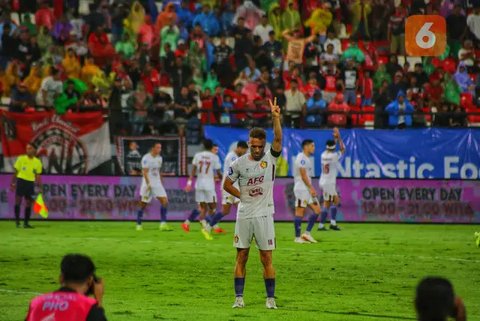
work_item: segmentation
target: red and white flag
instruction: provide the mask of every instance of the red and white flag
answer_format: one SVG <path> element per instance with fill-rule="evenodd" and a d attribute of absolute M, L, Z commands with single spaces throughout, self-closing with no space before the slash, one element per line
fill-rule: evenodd
<path fill-rule="evenodd" d="M 37 155 L 42 161 L 44 173 L 85 174 L 111 159 L 111 152 L 109 128 L 108 122 L 104 118 L 101 112 L 75 113 L 70 113 L 60 116 L 52 112 L 39 112 L 27 114 L 4 112 L 2 116 L 1 136 L 4 159 L 4 171 L 13 173 L 13 165 L 18 156 L 25 153 L 26 144 L 31 143 L 37 148 Z"/>

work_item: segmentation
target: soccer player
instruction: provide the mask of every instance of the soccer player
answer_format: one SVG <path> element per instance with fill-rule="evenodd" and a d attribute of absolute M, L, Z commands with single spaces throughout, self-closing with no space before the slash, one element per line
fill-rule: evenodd
<path fill-rule="evenodd" d="M 141 160 L 142 172 L 143 177 L 140 192 L 141 199 L 139 209 L 137 213 L 137 223 L 136 230 L 143 230 L 142 221 L 144 210 L 154 196 L 161 203 L 160 218 L 161 223 L 159 227 L 161 231 L 170 231 L 174 230 L 167 224 L 167 212 L 168 200 L 166 192 L 162 182 L 161 168 L 163 160 L 160 155 L 162 147 L 161 143 L 155 143 L 152 147 L 149 153 L 145 154 Z"/>
<path fill-rule="evenodd" d="M 207 228 L 206 214 L 211 215 L 215 214 L 216 208 L 215 176 L 221 177 L 221 165 L 219 157 L 212 152 L 213 146 L 213 142 L 209 139 L 204 140 L 204 146 L 205 150 L 196 154 L 192 162 L 193 165 L 191 174 L 188 180 L 185 190 L 187 192 L 191 192 L 194 178 L 196 175 L 195 190 L 195 199 L 200 208 L 200 222 L 202 225 L 202 233 L 207 240 L 211 240 L 213 239 L 210 232 Z M 182 224 L 182 228 L 187 232 L 189 232 L 189 223 L 195 219 L 194 215 L 198 215 L 196 211 L 194 210 L 188 219 Z"/>
<path fill-rule="evenodd" d="M 41 193 L 42 189 L 40 176 L 42 172 L 42 163 L 36 156 L 36 148 L 31 144 L 26 144 L 26 154 L 18 157 L 14 165 L 15 173 L 11 181 L 11 190 L 15 192 L 15 205 L 14 210 L 16 223 L 16 227 L 20 228 L 20 211 L 22 200 L 25 199 L 26 204 L 23 228 L 34 228 L 28 223 L 31 216 L 31 207 L 35 190 L 35 185 L 36 183 Z"/>
<path fill-rule="evenodd" d="M 295 216 L 294 220 L 295 234 L 295 242 L 298 243 L 318 243 L 311 235 L 311 231 L 314 226 L 320 212 L 320 205 L 317 197 L 317 193 L 315 189 L 312 185 L 313 167 L 309 157 L 315 152 L 315 145 L 312 139 L 307 139 L 302 142 L 302 147 L 303 151 L 297 155 L 294 165 L 294 192 L 296 200 L 295 203 Z M 314 212 L 310 217 L 308 223 L 307 228 L 305 233 L 301 234 L 301 225 L 307 206 L 311 208 Z"/>
<path fill-rule="evenodd" d="M 207 230 L 213 230 L 217 233 L 224 233 L 224 230 L 218 226 L 218 222 L 225 216 L 229 215 L 232 205 L 236 205 L 240 200 L 236 198 L 230 194 L 222 190 L 222 211 L 215 214 L 210 220 L 207 226 Z M 242 156 L 247 152 L 248 148 L 248 144 L 244 141 L 238 141 L 235 150 L 228 153 L 224 161 L 224 168 L 222 187 L 225 179 L 228 175 L 228 171 L 232 163 L 237 159 Z M 235 187 L 238 188 L 238 183 L 235 183 Z"/>
<path fill-rule="evenodd" d="M 282 151 L 282 132 L 280 120 L 281 112 L 275 98 L 273 104 L 270 100 L 271 114 L 272 112 L 274 137 L 271 149 L 265 152 L 266 138 L 266 131 L 261 128 L 255 128 L 250 131 L 249 136 L 250 153 L 244 155 L 233 162 L 223 185 L 224 190 L 240 200 L 238 208 L 235 228 L 234 245 L 237 249 L 236 262 L 234 276 L 234 285 L 236 297 L 233 308 L 243 308 L 245 304 L 243 298 L 246 268 L 251 242 L 255 238 L 260 254 L 260 258 L 263 265 L 263 273 L 267 296 L 266 305 L 268 309 L 277 309 L 274 297 L 275 287 L 275 272 L 272 262 L 272 252 L 275 248 L 275 244 L 273 188 L 275 176 L 276 162 Z M 239 188 L 234 187 L 234 182 L 238 182 Z"/>
<path fill-rule="evenodd" d="M 321 161 L 322 171 L 319 182 L 323 193 L 323 206 L 321 214 L 321 219 L 318 230 L 325 231 L 326 229 L 325 224 L 329 209 L 331 217 L 330 224 L 330 229 L 339 231 L 340 229 L 336 223 L 337 207 L 339 203 L 339 198 L 336 187 L 337 167 L 340 159 L 345 151 L 345 147 L 340 135 L 338 128 L 333 128 L 333 134 L 334 140 L 328 140 L 326 143 L 326 149 L 321 156 Z M 337 142 L 339 146 L 339 150 L 337 152 Z"/>

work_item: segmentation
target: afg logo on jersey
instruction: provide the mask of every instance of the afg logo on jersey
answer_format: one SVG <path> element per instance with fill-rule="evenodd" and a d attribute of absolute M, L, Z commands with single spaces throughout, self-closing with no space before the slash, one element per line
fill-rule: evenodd
<path fill-rule="evenodd" d="M 260 166 L 263 170 L 264 169 L 267 167 L 268 163 L 266 161 L 262 161 L 260 164 Z"/>
<path fill-rule="evenodd" d="M 248 193 L 249 193 L 249 196 L 253 197 L 262 196 L 263 194 L 263 188 L 261 187 L 258 187 L 250 189 Z"/>
<path fill-rule="evenodd" d="M 249 179 L 247 183 L 247 186 L 251 186 L 258 185 L 262 183 L 263 183 L 264 179 L 264 176 L 257 176 L 259 177 L 255 177 L 249 178 Z"/>

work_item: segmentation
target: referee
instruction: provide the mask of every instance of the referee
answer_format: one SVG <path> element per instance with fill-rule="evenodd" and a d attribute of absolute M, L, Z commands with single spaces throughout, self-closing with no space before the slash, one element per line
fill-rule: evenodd
<path fill-rule="evenodd" d="M 20 225 L 20 208 L 23 197 L 27 203 L 25 204 L 24 228 L 33 228 L 29 223 L 34 192 L 35 183 L 40 187 L 40 193 L 42 189 L 40 175 L 42 172 L 42 163 L 36 156 L 36 148 L 31 144 L 27 144 L 26 149 L 26 155 L 22 155 L 18 157 L 14 166 L 15 172 L 11 182 L 11 190 L 15 192 L 15 207 L 14 209 L 17 229 Z"/>

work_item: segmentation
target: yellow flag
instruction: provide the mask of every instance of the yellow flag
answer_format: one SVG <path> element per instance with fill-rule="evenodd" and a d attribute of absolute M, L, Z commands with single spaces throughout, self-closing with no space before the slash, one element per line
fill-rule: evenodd
<path fill-rule="evenodd" d="M 38 214 L 44 218 L 48 218 L 48 210 L 45 204 L 41 193 L 39 193 L 34 203 L 34 207 L 33 209 L 36 214 Z"/>

